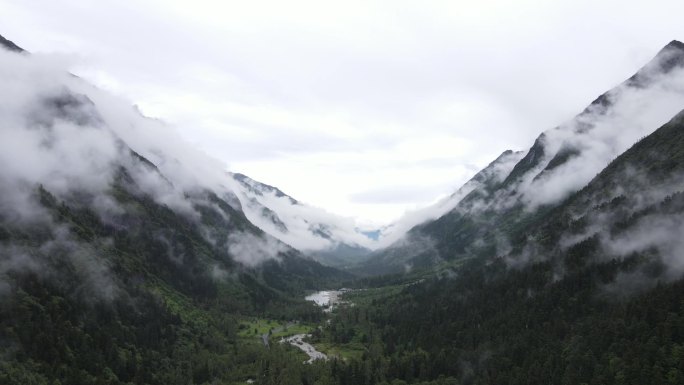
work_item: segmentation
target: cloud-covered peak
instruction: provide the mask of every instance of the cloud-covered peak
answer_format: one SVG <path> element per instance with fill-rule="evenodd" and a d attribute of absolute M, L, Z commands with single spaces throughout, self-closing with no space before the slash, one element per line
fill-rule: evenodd
<path fill-rule="evenodd" d="M 492 188 L 482 188 L 482 183 L 472 190 L 469 185 L 478 181 L 474 178 L 457 193 L 462 199 L 451 201 L 453 209 L 447 214 L 424 223 L 407 234 L 414 236 L 426 236 L 436 239 L 434 253 L 454 255 L 473 255 L 490 247 L 500 254 L 506 254 L 510 248 L 512 234 L 511 229 L 520 228 L 522 219 L 561 204 L 564 200 L 584 187 L 617 157 L 639 140 L 667 122 L 684 107 L 684 44 L 674 41 L 664 48 L 632 77 L 604 93 L 583 111 L 572 119 L 541 133 L 524 156 L 513 157 L 500 177 L 501 183 L 494 183 Z M 402 257 L 419 258 L 423 251 L 408 250 Z M 394 245 L 403 248 L 401 242 Z"/>
<path fill-rule="evenodd" d="M 677 40 L 673 40 L 665 46 L 664 49 L 666 48 L 677 49 L 684 51 L 684 43 L 681 42 Z"/>
<path fill-rule="evenodd" d="M 656 54 L 654 58 L 645 65 L 626 82 L 629 85 L 637 87 L 647 87 L 659 76 L 667 74 L 676 69 L 684 67 L 684 43 L 674 40 L 665 46 Z"/>
<path fill-rule="evenodd" d="M 254 180 L 242 174 L 236 173 L 230 173 L 231 180 L 235 182 L 232 188 L 236 193 L 247 218 L 259 228 L 295 248 L 307 252 L 331 251 L 343 246 L 358 249 L 371 249 L 377 247 L 377 242 L 366 235 L 357 226 L 355 220 L 330 213 L 322 209 L 305 204 L 294 199 L 277 188 Z"/>
<path fill-rule="evenodd" d="M 286 198 L 293 204 L 298 204 L 297 200 L 286 194 L 276 187 L 256 181 L 241 173 L 231 173 L 233 179 L 239 182 L 245 187 L 255 194 L 259 195 L 263 195 L 265 193 L 270 193 L 274 194 L 277 198 Z"/>
<path fill-rule="evenodd" d="M 40 202 L 36 191 L 42 191 L 56 202 L 65 202 L 90 209 L 99 220 L 114 228 L 135 226 L 130 219 L 131 207 L 120 194 L 147 200 L 190 223 L 209 245 L 243 265 L 254 266 L 268 259 L 276 259 L 289 249 L 247 222 L 227 181 L 223 164 L 192 148 L 169 127 L 157 120 L 146 118 L 129 103 L 95 87 L 70 73 L 60 60 L 50 55 L 26 55 L 0 48 L 0 127 L 0 161 L 5 167 L 0 168 L 0 222 L 23 226 L 38 223 L 49 227 L 54 221 Z M 162 243 L 174 238 L 152 234 Z M 183 260 L 183 253 L 176 255 L 168 254 L 172 260 Z"/>
<path fill-rule="evenodd" d="M 533 207 L 558 202 L 585 185 L 613 159 L 638 140 L 666 122 L 684 106 L 684 43 L 673 41 L 660 50 L 655 57 L 639 69 L 633 76 L 600 96 L 573 119 L 540 134 L 525 156 L 515 166 L 502 185 L 507 192 L 501 193 L 507 198 L 500 200 L 498 204 L 511 205 L 521 201 Z"/>
<path fill-rule="evenodd" d="M 397 221 L 386 227 L 380 233 L 379 240 L 381 247 L 387 247 L 402 239 L 410 230 L 420 225 L 440 218 L 463 204 L 466 199 L 472 200 L 476 197 L 484 197 L 489 195 L 492 189 L 504 181 L 505 177 L 510 174 L 512 169 L 526 154 L 522 151 L 506 150 L 493 161 L 480 171 L 455 192 L 433 205 L 407 213 Z"/>

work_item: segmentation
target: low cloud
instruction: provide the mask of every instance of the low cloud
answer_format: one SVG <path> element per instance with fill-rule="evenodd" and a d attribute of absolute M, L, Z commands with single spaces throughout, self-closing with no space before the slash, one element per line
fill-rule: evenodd
<path fill-rule="evenodd" d="M 71 62 L 65 62 L 63 58 L 44 55 L 15 54 L 0 48 L 0 76 L 3 86 L 0 92 L 0 162 L 5 166 L 0 169 L 0 219 L 9 226 L 25 226 L 33 222 L 53 226 L 50 216 L 36 200 L 35 190 L 41 185 L 60 201 L 76 200 L 93 208 L 104 222 L 115 224 L 125 209 L 109 196 L 114 180 L 124 168 L 138 194 L 143 194 L 199 225 L 201 215 L 195 208 L 198 202 L 205 203 L 207 190 L 225 198 L 239 210 L 239 203 L 229 198 L 236 196 L 229 187 L 230 179 L 223 164 L 194 149 L 178 136 L 172 128 L 157 120 L 146 118 L 128 102 L 111 95 L 70 74 L 67 69 Z M 255 240 L 247 234 L 232 234 L 232 239 L 239 262 L 251 266 L 278 255 L 269 251 L 278 242 L 265 236 L 261 247 L 246 247 Z M 74 265 L 96 281 L 102 271 L 94 261 L 84 263 L 87 253 Z M 84 247 L 64 248 L 66 254 L 78 256 Z M 138 155 L 152 162 L 146 164 Z M 7 256 L 6 263 L 14 260 Z"/>
<path fill-rule="evenodd" d="M 322 209 L 299 202 L 269 186 L 264 185 L 249 178 L 243 177 L 240 181 L 233 179 L 232 188 L 237 194 L 247 218 L 258 227 L 287 244 L 299 250 L 306 251 L 320 251 L 331 250 L 341 244 L 357 247 L 372 249 L 376 248 L 376 242 L 363 234 L 353 218 L 332 214 Z"/>
<path fill-rule="evenodd" d="M 437 190 L 419 183 L 410 185 L 384 187 L 376 189 L 354 193 L 350 195 L 350 201 L 354 203 L 371 204 L 387 204 L 402 203 L 409 204 L 417 200 L 422 201 L 428 201 L 434 198 L 433 190 Z"/>
<path fill-rule="evenodd" d="M 96 244 L 87 244 L 77 241 L 72 238 L 68 229 L 58 225 L 53 225 L 50 230 L 51 238 L 36 247 L 31 247 L 14 244 L 6 245 L 0 244 L 0 299 L 3 294 L 9 294 L 12 286 L 12 280 L 9 275 L 35 274 L 44 279 L 50 279 L 57 284 L 69 295 L 73 296 L 81 301 L 90 301 L 94 299 L 110 301 L 117 297 L 121 290 L 109 268 L 108 263 L 101 255 L 107 247 L 106 242 L 100 242 Z M 66 271 L 70 272 L 70 277 L 78 278 L 73 282 L 59 275 Z"/>
<path fill-rule="evenodd" d="M 570 121 L 543 133 L 527 153 L 512 157 L 495 172 L 491 191 L 476 180 L 468 182 L 454 195 L 431 207 L 406 216 L 382 235 L 391 243 L 400 244 L 397 240 L 407 231 L 402 226 L 405 222 L 409 228 L 423 221 L 434 219 L 448 212 L 464 216 L 476 223 L 497 246 L 497 255 L 505 254 L 512 249 L 508 238 L 498 233 L 496 220 L 511 220 L 505 217 L 509 212 L 515 215 L 522 209 L 522 218 L 544 205 L 554 206 L 584 187 L 612 161 L 638 141 L 668 122 L 684 108 L 684 54 L 677 45 L 667 47 L 632 78 L 614 88 Z M 674 257 L 681 248 L 681 226 L 661 218 L 636 229 L 637 233 L 643 230 L 643 238 L 636 234 L 626 235 L 629 239 L 613 239 L 607 231 L 617 220 L 611 216 L 604 218 L 601 213 L 592 213 L 587 219 L 588 224 L 582 234 L 565 233 L 557 247 L 564 249 L 595 235 L 600 235 L 606 255 L 622 257 L 627 253 L 655 247 L 662 254 L 666 264 L 677 273 L 681 268 Z M 660 202 L 667 195 L 681 190 L 684 186 L 673 180 L 655 187 L 642 165 L 628 165 L 616 178 L 609 195 L 592 197 L 589 209 L 623 194 L 629 198 L 632 211 Z M 548 258 L 548 251 L 535 244 L 535 239 L 529 239 L 522 251 L 505 257 L 509 264 L 519 267 Z M 477 248 L 481 238 L 466 241 L 466 248 Z M 577 218 L 591 214 L 586 212 L 571 212 Z M 669 63 L 681 63 L 671 69 Z M 618 246 L 627 248 L 621 251 Z M 503 185 L 496 184 L 505 181 Z"/>
<path fill-rule="evenodd" d="M 523 176 L 518 187 L 522 201 L 533 208 L 540 205 L 556 203 L 583 187 L 613 160 L 639 140 L 667 122 L 684 108 L 684 68 L 677 68 L 665 73 L 659 71 L 661 61 L 667 61 L 670 56 L 666 51 L 646 66 L 640 73 L 642 77 L 647 79 L 641 85 L 628 81 L 608 92 L 607 100 L 610 104 L 605 110 L 600 106 L 593 106 L 569 122 L 554 129 L 545 132 L 542 141 L 545 154 L 538 166 Z M 567 161 L 552 169 L 547 168 L 554 157 L 558 158 L 564 152 L 568 154 Z"/>
<path fill-rule="evenodd" d="M 231 256 L 237 261 L 247 266 L 253 267 L 262 263 L 268 260 L 279 260 L 279 254 L 288 251 L 288 248 L 280 242 L 269 236 L 262 236 L 244 232 L 230 234 L 228 238 L 228 250 Z"/>
<path fill-rule="evenodd" d="M 379 242 L 379 247 L 386 247 L 398 241 L 410 230 L 416 226 L 429 221 L 434 220 L 454 210 L 462 211 L 467 210 L 474 211 L 473 203 L 469 203 L 470 206 L 460 205 L 463 199 L 474 191 L 480 192 L 484 198 L 487 196 L 486 184 L 496 184 L 502 182 L 525 153 L 519 152 L 506 151 L 484 169 L 482 170 L 455 192 L 439 201 L 438 203 L 418 210 L 408 212 L 398 220 L 390 225 L 382 229 Z"/>
<path fill-rule="evenodd" d="M 668 268 L 665 278 L 672 279 L 679 278 L 684 272 L 684 219 L 679 212 L 677 215 L 658 215 L 646 217 L 638 222 L 635 226 L 625 233 L 606 242 L 606 250 L 611 254 L 625 256 L 635 252 L 643 252 L 654 249 L 658 251 L 662 261 Z"/>

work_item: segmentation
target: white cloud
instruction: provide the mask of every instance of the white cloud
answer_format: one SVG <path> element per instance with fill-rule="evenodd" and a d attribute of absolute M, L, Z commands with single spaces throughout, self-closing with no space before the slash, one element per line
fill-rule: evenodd
<path fill-rule="evenodd" d="M 247 266 L 255 266 L 265 261 L 273 259 L 279 260 L 279 254 L 287 251 L 287 247 L 273 238 L 268 236 L 263 237 L 246 232 L 244 233 L 233 233 L 229 235 L 228 242 L 228 250 L 235 260 Z"/>
<path fill-rule="evenodd" d="M 634 87 L 622 85 L 611 92 L 610 97 L 613 103 L 607 115 L 597 112 L 591 112 L 571 121 L 557 129 L 546 131 L 544 140 L 547 159 L 540 164 L 540 168 L 545 167 L 551 159 L 563 147 L 579 150 L 578 155 L 534 181 L 536 173 L 530 171 L 523 182 L 524 188 L 523 199 L 533 206 L 541 204 L 554 203 L 583 187 L 615 158 L 639 140 L 667 122 L 684 108 L 684 69 L 678 68 L 666 74 L 657 75 L 652 79 L 653 83 L 646 87 Z"/>
<path fill-rule="evenodd" d="M 406 232 L 415 226 L 440 217 L 458 207 L 459 203 L 467 196 L 476 189 L 482 193 L 486 192 L 484 183 L 500 183 L 506 178 L 516 164 L 525 154 L 524 152 L 509 152 L 503 154 L 461 187 L 452 194 L 439 200 L 438 202 L 416 210 L 406 212 L 400 219 L 394 222 L 389 226 L 383 229 L 379 242 L 379 247 L 385 247 L 394 243 L 402 238 Z M 396 246 L 400 247 L 405 241 L 401 240 Z M 466 206 L 461 208 L 465 210 Z"/>
<path fill-rule="evenodd" d="M 356 222 L 353 218 L 332 214 L 320 208 L 293 201 L 291 197 L 280 194 L 270 188 L 248 178 L 244 178 L 241 183 L 237 178 L 231 185 L 232 190 L 236 192 L 244 212 L 247 217 L 253 224 L 287 244 L 299 250 L 306 252 L 311 251 L 330 250 L 341 244 L 372 249 L 376 247 L 376 243 L 361 233 Z"/>
<path fill-rule="evenodd" d="M 198 202 L 205 204 L 205 192 L 210 191 L 221 197 L 230 196 L 229 177 L 222 164 L 188 145 L 172 128 L 156 120 L 145 118 L 125 100 L 113 96 L 68 73 L 61 58 L 41 55 L 21 55 L 0 49 L 0 81 L 4 86 L 0 91 L 0 162 L 5 166 L 0 168 L 0 216 L 7 225 L 21 226 L 27 223 L 41 222 L 49 228 L 56 228 L 50 217 L 37 202 L 37 189 L 40 184 L 59 200 L 69 201 L 77 193 L 79 203 L 90 204 L 105 221 L 115 218 L 124 211 L 108 194 L 121 167 L 125 167 L 128 175 L 136 182 L 134 187 L 200 225 L 195 207 Z M 262 236 L 265 247 L 252 246 L 255 236 L 233 233 L 230 237 L 238 261 L 252 266 L 268 258 L 275 258 L 278 253 L 270 253 L 278 241 L 266 235 Z M 91 276 L 98 273 L 97 266 L 82 264 L 84 274 Z M 132 154 L 132 149 L 155 165 L 143 164 Z M 241 242 L 240 236 L 248 237 Z"/>
<path fill-rule="evenodd" d="M 148 1 L 128 2 L 100 1 L 96 5 L 74 0 L 58 2 L 30 1 L 1 3 L 2 34 L 33 51 L 69 51 L 84 57 L 85 65 L 77 73 L 138 103 L 144 112 L 175 123 L 183 136 L 237 171 L 286 190 L 298 198 L 331 211 L 375 222 L 387 222 L 410 208 L 424 205 L 452 192 L 475 172 L 462 170 L 467 163 L 482 167 L 504 149 L 526 149 L 539 132 L 569 118 L 596 96 L 628 76 L 668 40 L 684 37 L 684 29 L 678 16 L 684 11 L 682 2 L 662 0 L 643 7 L 639 2 L 540 1 L 430 2 L 326 2 Z M 432 200 L 417 192 L 412 201 L 376 206 L 351 201 L 353 195 L 414 182 L 431 188 Z M 427 138 L 469 144 L 431 155 Z M 428 164 L 445 156 L 455 160 L 454 167 L 433 167 Z M 406 167 L 405 161 L 422 162 L 423 167 Z M 126 28 L 111 20 L 126 20 Z"/>

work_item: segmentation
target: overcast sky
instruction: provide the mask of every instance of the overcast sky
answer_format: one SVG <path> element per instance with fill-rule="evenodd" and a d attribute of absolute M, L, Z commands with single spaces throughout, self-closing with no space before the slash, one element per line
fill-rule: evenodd
<path fill-rule="evenodd" d="M 0 34 L 31 51 L 65 53 L 73 63 L 73 72 L 139 106 L 144 114 L 165 120 L 195 146 L 226 163 L 226 168 L 276 186 L 299 200 L 369 223 L 384 223 L 413 208 L 422 207 L 451 192 L 506 149 L 526 150 L 540 132 L 566 121 L 602 93 L 631 75 L 672 39 L 684 40 L 684 1 L 431 1 L 242 1 L 102 0 L 96 1 L 0 0 Z"/>

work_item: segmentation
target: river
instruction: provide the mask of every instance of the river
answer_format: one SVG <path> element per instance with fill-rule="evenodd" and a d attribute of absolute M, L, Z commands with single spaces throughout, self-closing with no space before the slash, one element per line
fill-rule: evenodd
<path fill-rule="evenodd" d="M 339 290 L 323 290 L 312 294 L 305 297 L 306 300 L 315 302 L 318 306 L 322 307 L 324 312 L 329 313 L 336 307 L 334 306 L 343 302 L 340 298 L 341 294 L 350 290 L 348 289 L 341 289 Z M 316 360 L 327 360 L 328 358 L 325 354 L 320 352 L 312 345 L 304 341 L 304 338 L 309 337 L 311 334 L 297 334 L 293 336 L 281 339 L 281 343 L 285 342 L 300 349 L 309 356 L 309 360 L 304 362 L 309 364 Z M 264 345 L 268 346 L 268 334 L 264 334 L 262 337 L 264 341 Z"/>
<path fill-rule="evenodd" d="M 323 307 L 325 312 L 331 312 L 337 304 L 342 303 L 340 299 L 340 295 L 349 289 L 341 289 L 339 290 L 327 290 L 314 293 L 305 297 L 306 300 L 315 302 L 319 306 Z M 304 351 L 310 357 L 305 363 L 310 363 L 318 359 L 327 359 L 327 356 L 323 353 L 316 350 L 314 346 L 302 340 L 309 335 L 305 334 L 298 334 L 281 340 L 281 343 L 286 342 Z M 263 338 L 267 341 L 267 335 Z"/>
<path fill-rule="evenodd" d="M 309 360 L 305 361 L 305 363 L 311 363 L 315 360 L 320 359 L 327 360 L 327 356 L 323 353 L 318 351 L 310 344 L 302 340 L 309 335 L 305 334 L 298 334 L 293 336 L 285 338 L 280 342 L 286 342 L 302 350 L 309 356 Z"/>

